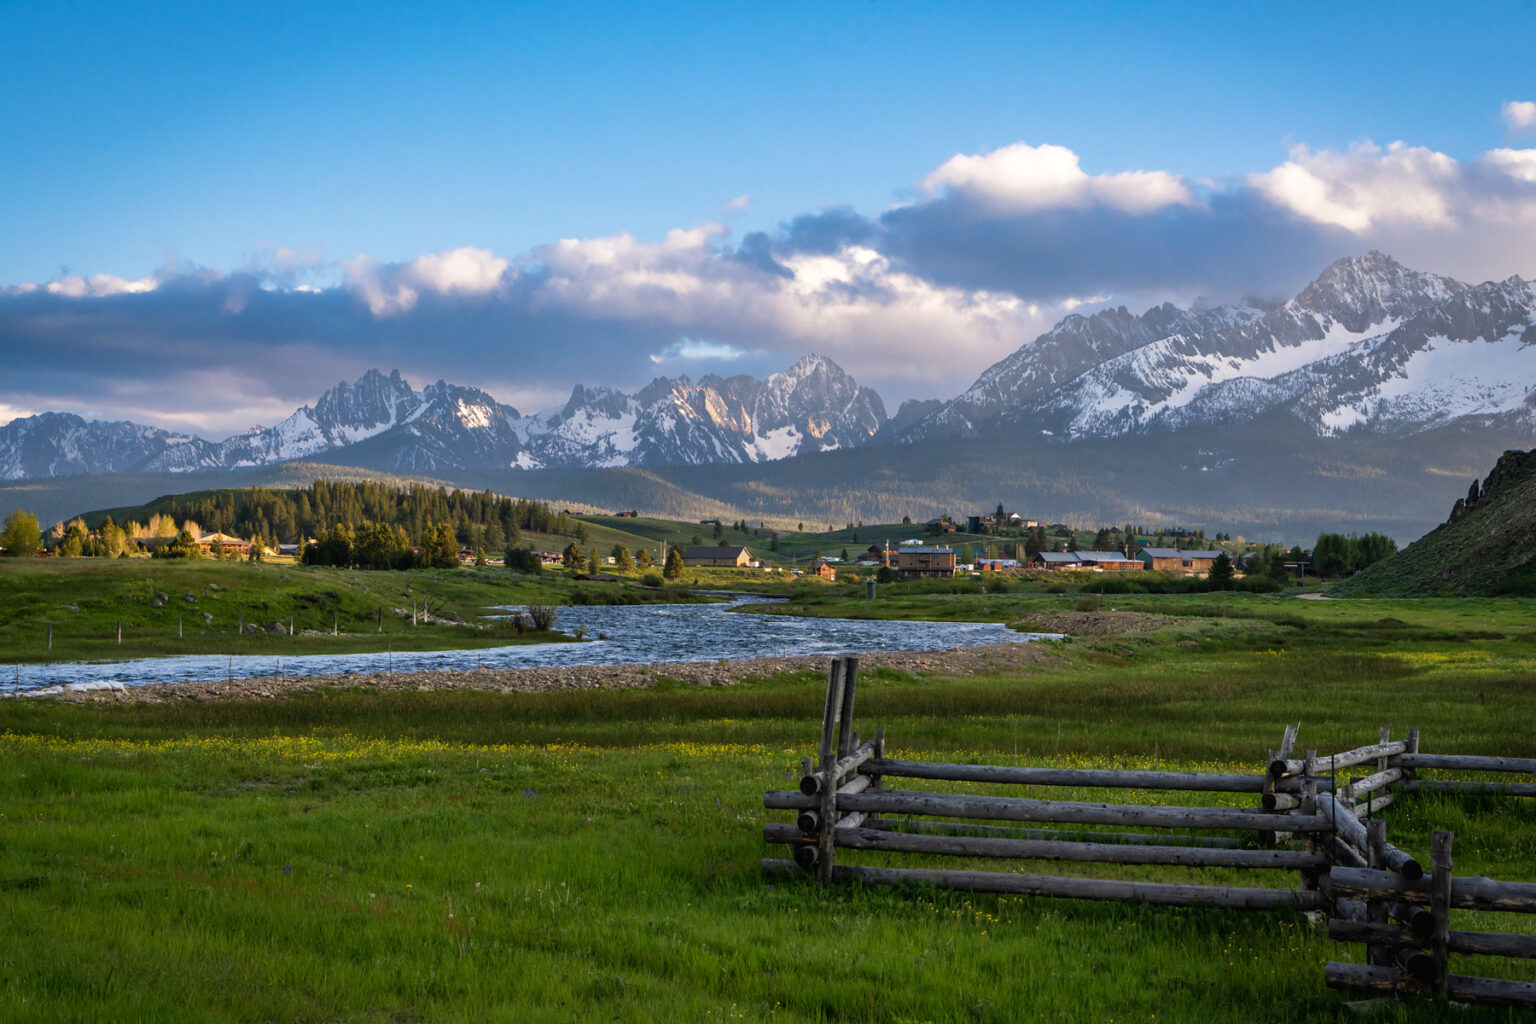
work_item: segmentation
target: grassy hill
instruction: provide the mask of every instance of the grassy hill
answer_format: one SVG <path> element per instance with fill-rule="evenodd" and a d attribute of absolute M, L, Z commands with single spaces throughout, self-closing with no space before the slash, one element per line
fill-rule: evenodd
<path fill-rule="evenodd" d="M 1479 490 L 1476 502 L 1458 502 L 1456 513 L 1446 522 L 1400 552 L 1372 566 L 1339 585 L 1335 592 L 1348 595 L 1421 596 L 1431 595 L 1484 596 L 1536 596 L 1536 450 L 1528 452 L 1506 451 Z"/>

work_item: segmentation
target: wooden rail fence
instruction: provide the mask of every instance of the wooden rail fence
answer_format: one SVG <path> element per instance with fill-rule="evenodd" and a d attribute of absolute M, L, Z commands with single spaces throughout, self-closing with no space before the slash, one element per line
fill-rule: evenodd
<path fill-rule="evenodd" d="M 1449 974 L 1449 953 L 1536 958 L 1536 936 L 1449 929 L 1452 907 L 1536 913 L 1536 884 L 1453 877 L 1450 833 L 1436 833 L 1429 872 L 1420 858 L 1387 842 L 1383 811 L 1408 794 L 1485 792 L 1506 796 L 1536 796 L 1536 784 L 1417 779 L 1417 770 L 1536 774 L 1536 759 L 1421 753 L 1417 729 L 1397 741 L 1383 728 L 1376 742 L 1336 754 L 1293 756 L 1298 729 L 1290 725 L 1262 768 L 1250 774 L 1004 766 L 918 762 L 888 757 L 883 729 L 867 742 L 852 728 L 859 660 L 848 655 L 831 663 L 817 760 L 804 760 L 798 789 L 765 793 L 764 808 L 794 812 L 794 821 L 765 823 L 764 841 L 789 847 L 790 858 L 764 858 L 762 868 L 773 875 L 815 875 L 822 883 L 925 884 L 971 891 L 1238 909 L 1291 909 L 1329 912 L 1332 938 L 1366 944 L 1366 964 L 1327 963 L 1324 980 L 1333 987 L 1380 992 L 1415 993 L 1473 1002 L 1536 1008 L 1536 984 Z M 1190 882 L 1148 882 L 1007 871 L 838 864 L 838 849 L 947 857 L 1294 871 L 1293 883 L 1267 887 Z M 1016 786 L 1253 795 L 1254 807 L 1105 803 L 894 788 L 897 779 Z"/>

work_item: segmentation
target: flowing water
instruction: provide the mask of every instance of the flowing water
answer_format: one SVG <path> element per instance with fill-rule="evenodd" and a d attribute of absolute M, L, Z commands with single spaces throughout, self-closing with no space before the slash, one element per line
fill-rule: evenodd
<path fill-rule="evenodd" d="M 554 628 L 586 637 L 585 642 L 513 646 L 474 650 L 288 656 L 208 655 L 157 657 L 105 663 L 68 662 L 19 666 L 0 677 L 0 694 L 54 689 L 119 688 L 145 684 L 283 675 L 293 677 L 350 673 L 437 671 L 546 666 L 729 660 L 757 657 L 908 650 L 934 650 L 1039 639 L 1044 634 L 1024 634 L 993 623 L 861 620 L 733 613 L 727 610 L 749 600 L 763 604 L 764 598 L 756 597 L 723 604 L 585 606 L 560 607 Z"/>

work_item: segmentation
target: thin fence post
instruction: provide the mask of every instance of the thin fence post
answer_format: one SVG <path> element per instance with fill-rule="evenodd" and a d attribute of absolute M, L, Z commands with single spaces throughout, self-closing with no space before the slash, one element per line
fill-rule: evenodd
<path fill-rule="evenodd" d="M 121 620 L 117 620 L 116 630 L 117 638 L 117 644 L 121 646 L 122 640 L 122 625 Z"/>
<path fill-rule="evenodd" d="M 184 637 L 183 628 L 183 614 L 178 612 L 178 638 L 180 639 Z"/>
<path fill-rule="evenodd" d="M 53 623 L 47 623 L 47 649 L 51 651 L 53 644 Z"/>
<path fill-rule="evenodd" d="M 1432 933 L 1431 953 L 1434 965 L 1436 993 L 1439 998 L 1445 998 L 1448 986 L 1449 916 L 1453 866 L 1452 845 L 1454 832 L 1447 830 L 1433 833 L 1431 854 L 1432 864 L 1431 891 Z"/>
<path fill-rule="evenodd" d="M 289 635 L 290 637 L 294 636 L 294 617 L 292 612 L 290 612 Z"/>
<path fill-rule="evenodd" d="M 837 759 L 836 735 L 844 699 L 845 667 L 843 658 L 834 658 L 831 663 L 824 715 L 823 730 L 819 748 L 818 767 L 822 777 L 820 817 L 820 830 L 818 836 L 818 878 L 825 884 L 831 882 L 835 847 L 836 805 L 837 781 L 835 775 L 835 767 Z"/>

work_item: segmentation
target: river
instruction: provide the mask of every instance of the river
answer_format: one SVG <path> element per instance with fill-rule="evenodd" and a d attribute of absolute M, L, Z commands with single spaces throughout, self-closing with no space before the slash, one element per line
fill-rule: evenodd
<path fill-rule="evenodd" d="M 21 665 L 0 678 L 0 693 L 46 692 L 67 689 L 119 688 L 145 684 L 252 678 L 280 674 L 292 677 L 389 671 L 404 672 L 557 666 L 729 660 L 757 657 L 908 650 L 935 650 L 1040 639 L 1044 634 L 1024 634 L 995 623 L 863 620 L 731 613 L 728 609 L 749 601 L 764 602 L 756 596 L 719 604 L 583 606 L 560 607 L 555 625 L 562 632 L 585 635 L 584 642 L 512 646 L 473 650 L 288 656 L 216 655 L 170 656 L 101 663 L 67 662 Z"/>

